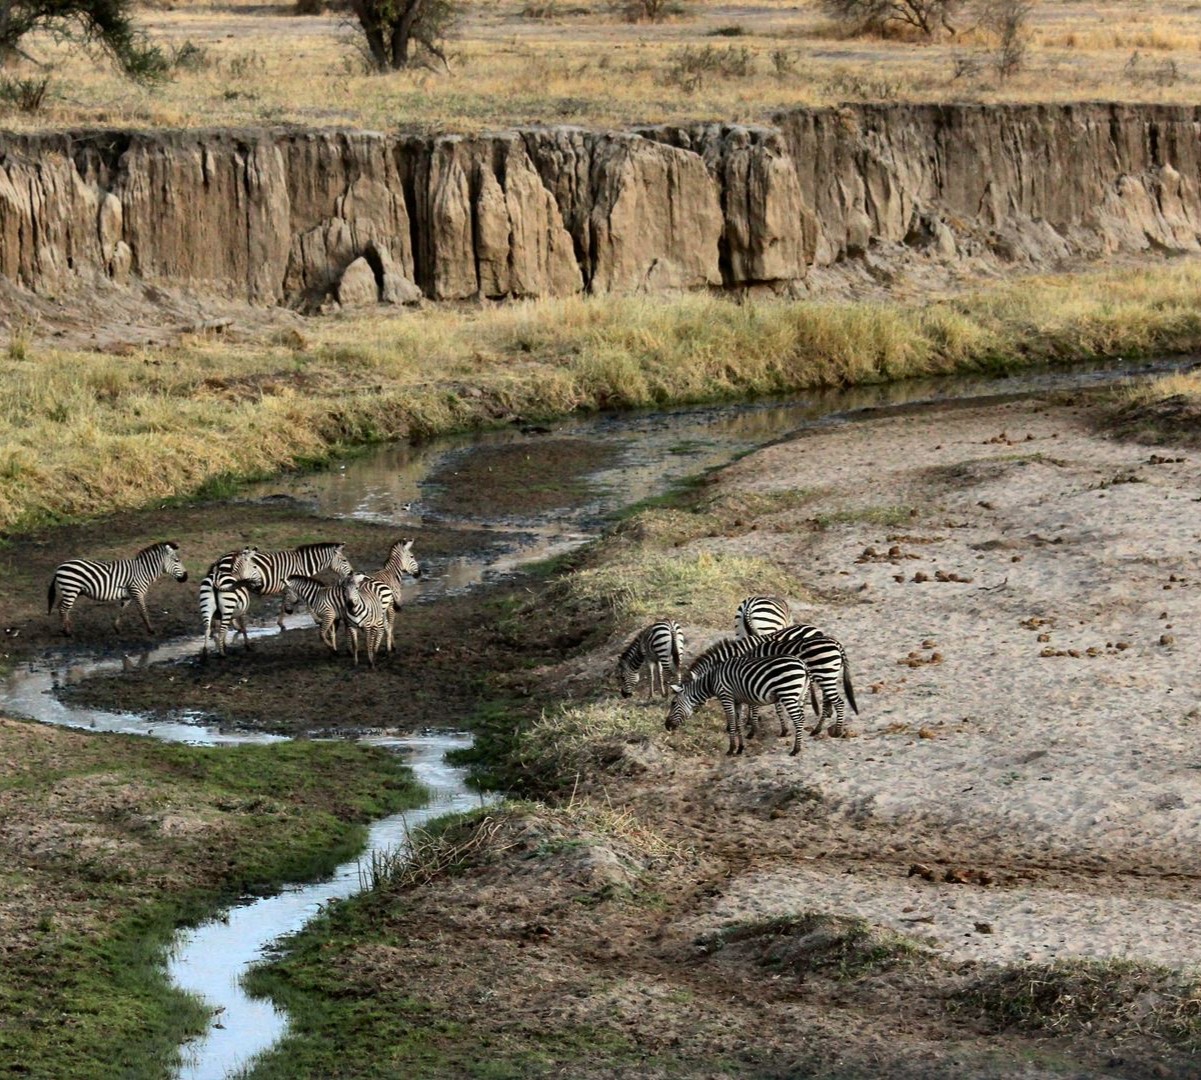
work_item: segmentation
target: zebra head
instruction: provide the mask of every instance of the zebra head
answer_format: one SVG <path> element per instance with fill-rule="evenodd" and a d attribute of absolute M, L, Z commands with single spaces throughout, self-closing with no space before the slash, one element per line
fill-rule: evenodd
<path fill-rule="evenodd" d="M 410 538 L 397 542 L 390 551 L 387 565 L 391 566 L 394 560 L 398 565 L 399 571 L 417 578 L 421 577 L 421 568 L 412 551 L 415 540 Z"/>
<path fill-rule="evenodd" d="M 352 572 L 341 577 L 338 586 L 341 592 L 348 613 L 354 615 L 364 611 L 366 604 L 360 591 L 360 587 L 365 578 L 365 574 Z"/>
<path fill-rule="evenodd" d="M 285 586 L 283 596 L 283 612 L 290 615 L 301 602 L 302 598 L 294 583 L 298 580 L 294 577 L 288 577 L 285 582 Z"/>
<path fill-rule="evenodd" d="M 618 660 L 617 673 L 621 696 L 626 699 L 634 695 L 634 690 L 640 679 L 640 666 L 633 666 L 627 662 L 625 655 Z"/>
<path fill-rule="evenodd" d="M 666 730 L 673 731 L 680 727 L 687 718 L 691 716 L 694 710 L 694 706 L 682 685 L 675 684 L 670 687 L 673 695 L 665 725 Z"/>
<path fill-rule="evenodd" d="M 353 568 L 344 550 L 345 544 L 338 544 L 331 555 L 329 563 L 329 568 L 341 578 L 348 577 L 354 573 Z"/>
<path fill-rule="evenodd" d="M 235 580 L 246 581 L 256 590 L 261 590 L 265 583 L 261 566 L 256 557 L 259 553 L 255 547 L 245 547 L 238 553 L 233 562 L 230 573 Z"/>
<path fill-rule="evenodd" d="M 179 556 L 179 545 L 171 540 L 162 545 L 163 552 L 162 561 L 162 573 L 172 575 L 178 582 L 186 582 L 188 578 L 188 573 Z"/>

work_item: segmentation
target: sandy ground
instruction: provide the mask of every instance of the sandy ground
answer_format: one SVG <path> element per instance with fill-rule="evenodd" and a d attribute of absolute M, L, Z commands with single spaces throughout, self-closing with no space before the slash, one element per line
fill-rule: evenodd
<path fill-rule="evenodd" d="M 800 781 L 829 833 L 829 855 L 753 868 L 729 884 L 720 900 L 691 916 L 696 933 L 741 919 L 786 914 L 804 906 L 857 915 L 904 932 L 922 931 L 953 959 L 1143 958 L 1167 964 L 1201 965 L 1201 903 L 1194 894 L 1201 826 L 1198 640 L 1197 542 L 1201 535 L 1201 475 L 1194 455 L 1100 438 L 1072 408 L 1012 404 L 862 420 L 766 449 L 723 472 L 717 489 L 768 491 L 821 487 L 815 510 L 851 518 L 884 508 L 910 507 L 915 514 L 903 528 L 848 520 L 811 533 L 798 518 L 760 521 L 742 537 L 702 542 L 716 551 L 764 555 L 785 564 L 816 588 L 838 590 L 840 603 L 798 607 L 798 617 L 838 636 L 850 652 L 861 711 L 851 740 L 814 739 L 798 761 L 786 757 L 786 742 L 753 745 L 746 759 L 687 764 L 678 779 L 733 807 L 753 808 Z M 837 849 L 843 832 L 870 835 L 876 856 L 850 874 Z M 942 882 L 948 868 L 987 876 L 988 884 Z M 998 885 L 1019 868 L 1053 879 Z M 715 751 L 724 745 L 713 704 L 708 709 Z M 906 874 L 912 862 L 930 866 L 936 881 Z M 715 629 L 692 627 L 698 646 Z M 1075 883 L 1053 880 L 1061 872 L 1081 875 Z"/>

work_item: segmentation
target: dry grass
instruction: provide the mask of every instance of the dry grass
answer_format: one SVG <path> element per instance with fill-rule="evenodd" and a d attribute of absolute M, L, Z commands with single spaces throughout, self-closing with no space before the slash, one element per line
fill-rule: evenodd
<path fill-rule="evenodd" d="M 1201 266 L 1186 264 L 1163 268 L 1024 280 L 935 302 L 766 302 L 741 305 L 715 297 L 571 299 L 462 310 L 430 309 L 413 314 L 313 320 L 307 339 L 270 339 L 241 345 L 198 337 L 170 349 L 147 349 L 126 357 L 61 351 L 32 342 L 19 327 L 0 359 L 0 528 L 141 506 L 172 496 L 202 491 L 216 481 L 324 459 L 354 446 L 496 422 L 603 407 L 654 406 L 894 379 L 980 367 L 1098 355 L 1128 355 L 1201 349 Z"/>
<path fill-rule="evenodd" d="M 33 42 L 31 52 L 50 66 L 51 86 L 41 112 L 27 115 L 10 104 L 2 122 L 11 128 L 95 124 L 124 127 L 294 123 L 392 129 L 478 130 L 522 123 L 622 124 L 707 119 L 762 121 L 779 108 L 854 100 L 1076 100 L 1097 98 L 1195 102 L 1201 74 L 1201 30 L 1187 0 L 1099 0 L 1089 3 L 1043 1 L 1035 10 L 1029 68 L 1001 85 L 987 66 L 988 38 L 969 26 L 956 38 L 933 42 L 841 37 L 822 15 L 816 0 L 762 0 L 733 9 L 709 0 L 685 0 L 684 13 L 657 24 L 626 24 L 607 5 L 539 4 L 510 0 L 476 3 L 452 47 L 452 74 L 422 69 L 382 76 L 366 74 L 342 15 L 294 16 L 287 5 L 272 8 L 236 2 L 183 4 L 168 10 L 148 7 L 141 16 L 150 34 L 181 58 L 172 82 L 158 90 L 133 86 L 107 67 L 46 40 Z M 1135 51 L 1175 65 L 1169 76 L 1128 62 Z M 957 75 L 956 60 L 970 54 L 983 61 L 976 76 Z M 18 77 L 40 74 L 27 62 L 11 70 Z"/>

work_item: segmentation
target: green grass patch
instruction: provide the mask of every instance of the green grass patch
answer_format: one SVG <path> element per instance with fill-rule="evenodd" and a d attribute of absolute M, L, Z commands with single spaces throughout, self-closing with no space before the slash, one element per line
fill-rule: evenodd
<path fill-rule="evenodd" d="M 0 809 L 9 827 L 5 843 L 6 895 L 15 901 L 0 909 L 0 934 L 8 945 L 0 972 L 0 1060 L 21 1065 L 21 1075 L 51 1079 L 166 1075 L 176 1060 L 180 1041 L 204 1029 L 207 1009 L 168 986 L 164 966 L 164 952 L 176 929 L 203 920 L 237 897 L 327 873 L 363 846 L 366 820 L 421 802 L 424 794 L 395 756 L 374 748 L 332 743 L 299 743 L 198 749 L 128 737 L 83 735 L 0 721 L 0 741 L 18 756 L 0 766 Z"/>

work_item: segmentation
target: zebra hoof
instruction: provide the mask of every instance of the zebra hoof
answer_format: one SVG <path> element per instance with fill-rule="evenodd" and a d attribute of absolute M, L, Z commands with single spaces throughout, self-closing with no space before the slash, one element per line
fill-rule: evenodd
<path fill-rule="evenodd" d="M 794 757 L 798 755 L 800 750 L 800 746 L 794 746 L 792 750 L 790 751 L 789 756 Z"/>

